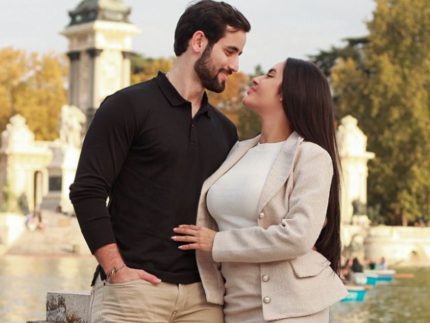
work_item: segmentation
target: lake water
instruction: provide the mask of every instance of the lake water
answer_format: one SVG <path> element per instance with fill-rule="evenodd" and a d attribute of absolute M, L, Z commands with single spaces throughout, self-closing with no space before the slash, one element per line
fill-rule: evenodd
<path fill-rule="evenodd" d="M 414 279 L 396 279 L 389 283 L 383 284 L 378 284 L 374 290 L 368 292 L 365 301 L 361 303 L 352 302 L 335 304 L 331 309 L 331 323 L 430 323 L 430 268 L 405 268 L 395 269 L 400 273 L 414 273 Z"/>
<path fill-rule="evenodd" d="M 43 320 L 45 316 L 46 291 L 76 291 L 89 290 L 89 285 L 96 263 L 92 257 L 51 257 L 17 256 L 0 256 L 0 323 L 23 323 L 29 320 Z M 339 303 L 331 307 L 330 323 L 430 323 L 430 268 L 418 268 L 414 269 L 402 268 L 397 271 L 402 272 L 414 273 L 414 279 L 398 279 L 386 285 L 379 285 L 373 290 L 368 293 L 367 298 L 364 303 Z"/>
<path fill-rule="evenodd" d="M 90 290 L 91 275 L 94 271 L 96 264 L 95 260 L 91 257 L 86 258 L 62 257 L 56 257 L 14 256 L 9 255 L 0 257 L 0 323 L 24 323 L 28 320 L 42 320 L 46 318 L 46 295 L 47 291 L 75 291 Z"/>

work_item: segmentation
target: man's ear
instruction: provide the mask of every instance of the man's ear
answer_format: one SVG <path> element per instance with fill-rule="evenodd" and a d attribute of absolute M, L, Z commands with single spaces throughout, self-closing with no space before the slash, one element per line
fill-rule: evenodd
<path fill-rule="evenodd" d="M 190 41 L 190 46 L 193 52 L 197 54 L 200 53 L 202 53 L 205 49 L 208 43 L 208 41 L 203 31 L 196 31 L 193 35 Z"/>

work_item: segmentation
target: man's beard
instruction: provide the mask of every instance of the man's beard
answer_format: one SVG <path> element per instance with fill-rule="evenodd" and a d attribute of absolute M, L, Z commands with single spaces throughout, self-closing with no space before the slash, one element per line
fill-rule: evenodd
<path fill-rule="evenodd" d="M 232 71 L 222 68 L 217 71 L 213 65 L 211 59 L 212 46 L 208 45 L 205 49 L 201 57 L 195 62 L 194 68 L 204 87 L 209 90 L 216 93 L 220 93 L 224 91 L 225 87 L 225 81 L 220 83 L 218 80 L 218 76 L 220 72 L 225 72 L 232 75 Z"/>

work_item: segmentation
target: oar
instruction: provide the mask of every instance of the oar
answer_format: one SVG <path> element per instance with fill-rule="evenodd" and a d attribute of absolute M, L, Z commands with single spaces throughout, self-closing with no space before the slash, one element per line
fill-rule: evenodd
<path fill-rule="evenodd" d="M 410 279 L 414 278 L 414 274 L 412 273 L 398 273 L 394 275 L 394 278 L 399 279 L 399 278 L 402 279 Z"/>

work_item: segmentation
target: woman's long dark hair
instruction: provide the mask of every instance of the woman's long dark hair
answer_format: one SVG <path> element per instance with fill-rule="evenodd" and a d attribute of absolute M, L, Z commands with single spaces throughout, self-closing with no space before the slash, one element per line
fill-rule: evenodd
<path fill-rule="evenodd" d="M 327 79 L 321 70 L 310 62 L 297 59 L 287 58 L 283 73 L 283 79 L 281 87 L 283 107 L 290 124 L 291 129 L 296 132 L 307 141 L 315 143 L 327 151 L 332 159 L 334 172 L 330 190 L 327 214 L 327 222 L 320 235 L 315 245 L 318 251 L 330 261 L 333 270 L 338 274 L 340 267 L 340 255 L 341 251 L 340 230 L 340 163 L 336 139 L 334 110 L 332 97 Z"/>

